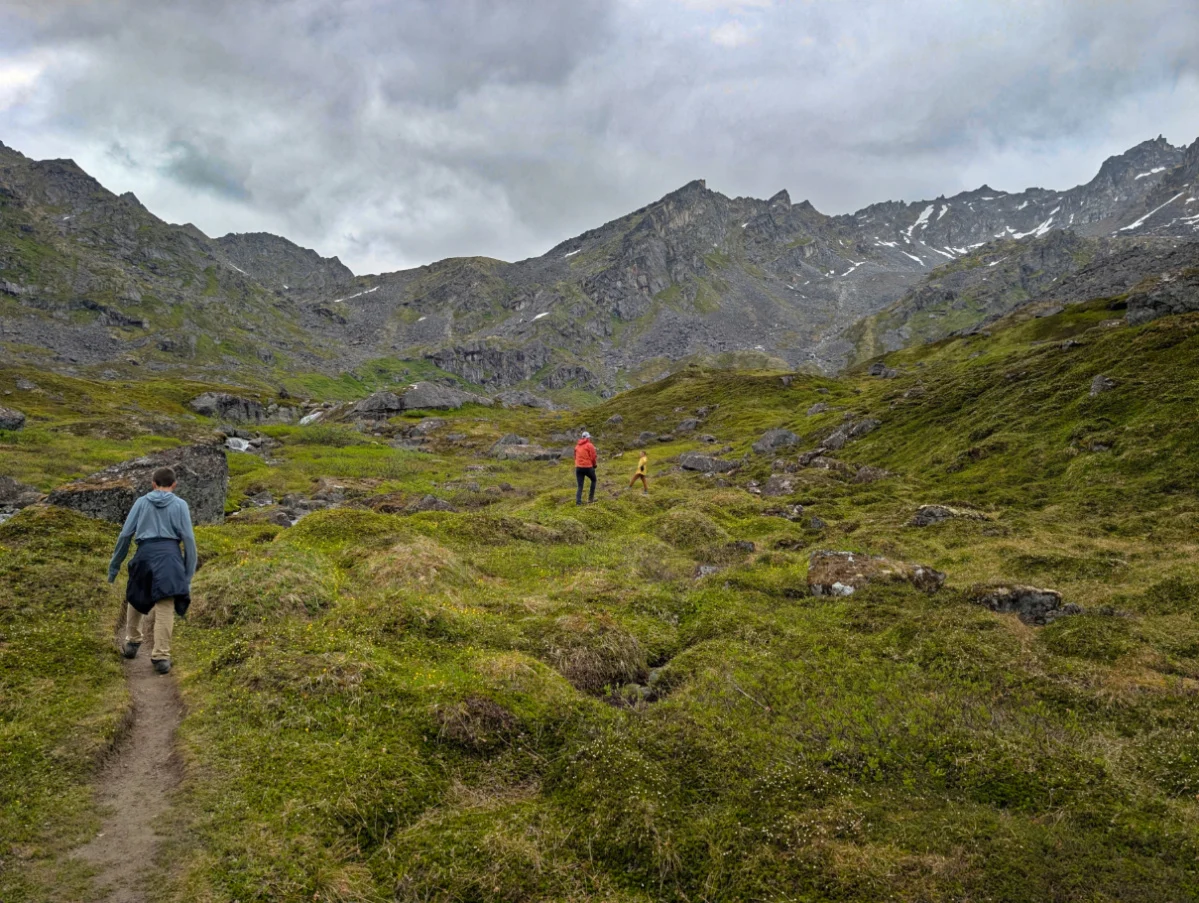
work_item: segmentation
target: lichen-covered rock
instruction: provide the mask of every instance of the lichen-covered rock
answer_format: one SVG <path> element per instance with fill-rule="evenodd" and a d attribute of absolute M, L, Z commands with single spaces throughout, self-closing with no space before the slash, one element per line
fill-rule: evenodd
<path fill-rule="evenodd" d="M 223 522 L 229 474 L 225 452 L 219 446 L 195 445 L 172 449 L 124 462 L 79 481 L 54 490 L 47 500 L 49 504 L 74 510 L 89 516 L 115 523 L 122 523 L 137 498 L 150 491 L 152 473 L 161 466 L 175 469 L 178 481 L 177 494 L 189 504 L 193 521 L 197 524 L 214 524 Z"/>
<path fill-rule="evenodd" d="M 523 390 L 509 390 L 498 394 L 495 399 L 500 405 L 506 408 L 526 407 L 549 410 L 556 410 L 556 405 L 550 400 Z"/>
<path fill-rule="evenodd" d="M 606 422 L 607 425 L 615 426 L 619 426 L 623 425 L 624 420 L 621 414 L 615 414 L 610 417 Z"/>
<path fill-rule="evenodd" d="M 736 469 L 738 465 L 736 462 L 721 459 L 693 452 L 689 452 L 679 455 L 678 462 L 683 469 L 705 473 L 725 473 Z"/>
<path fill-rule="evenodd" d="M 433 495 L 425 495 L 420 499 L 413 502 L 406 506 L 405 510 L 410 513 L 430 511 L 437 511 L 454 512 L 458 510 L 454 505 Z"/>
<path fill-rule="evenodd" d="M 909 526 L 922 527 L 934 525 L 954 518 L 974 520 L 987 520 L 986 516 L 980 513 L 942 505 L 931 504 L 920 506 L 915 514 L 909 522 Z"/>
<path fill-rule="evenodd" d="M 1115 381 L 1104 375 L 1096 375 L 1092 381 L 1089 394 L 1091 398 L 1114 389 L 1116 385 Z"/>
<path fill-rule="evenodd" d="M 881 556 L 872 556 L 849 552 L 827 551 L 821 550 L 811 554 L 807 584 L 811 595 L 847 596 L 870 583 L 907 582 L 922 591 L 932 593 L 940 589 L 946 578 L 945 574 L 923 565 L 895 561 Z"/>
<path fill-rule="evenodd" d="M 800 443 L 800 437 L 791 431 L 783 429 L 772 429 L 766 431 L 752 447 L 754 452 L 760 454 L 768 454 L 783 448 L 790 448 Z"/>
<path fill-rule="evenodd" d="M 996 584 L 992 585 L 977 585 L 971 589 L 969 595 L 972 601 L 999 613 L 1014 613 L 1026 624 L 1041 626 L 1050 623 L 1060 617 L 1082 613 L 1081 607 L 1072 603 L 1063 605 L 1061 593 L 1055 590 L 1015 584 Z"/>
<path fill-rule="evenodd" d="M 227 422 L 240 423 L 250 422 L 259 423 L 266 419 L 266 411 L 259 401 L 227 393 L 207 392 L 191 400 L 188 404 L 191 409 L 202 416 L 213 417 Z"/>
<path fill-rule="evenodd" d="M 698 428 L 699 424 L 699 420 L 695 418 L 688 418 L 679 423 L 675 431 L 681 433 L 692 432 Z"/>
<path fill-rule="evenodd" d="M 823 402 L 817 402 L 807 409 L 806 414 L 808 416 L 814 416 L 826 412 L 830 409 L 829 405 Z"/>
<path fill-rule="evenodd" d="M 795 478 L 784 474 L 775 474 L 768 478 L 762 488 L 761 493 L 764 497 L 780 497 L 790 495 L 795 491 Z"/>
<path fill-rule="evenodd" d="M 363 419 L 384 420 L 402 413 L 406 409 L 400 397 L 391 391 L 381 391 L 372 394 L 354 405 L 348 412 L 349 417 L 355 419 Z"/>
<path fill-rule="evenodd" d="M 427 409 L 448 410 L 457 409 L 467 404 L 492 405 L 491 399 L 453 387 L 427 382 L 421 382 L 413 385 L 404 392 L 401 400 L 402 410 L 423 410 Z"/>
<path fill-rule="evenodd" d="M 26 415 L 22 412 L 8 407 L 0 406 L 0 430 L 6 430 L 13 431 L 21 429 L 24 425 L 26 420 Z"/>
<path fill-rule="evenodd" d="M 35 489 L 7 476 L 0 476 L 0 506 L 16 509 L 20 509 L 36 503 L 42 499 L 42 494 Z"/>

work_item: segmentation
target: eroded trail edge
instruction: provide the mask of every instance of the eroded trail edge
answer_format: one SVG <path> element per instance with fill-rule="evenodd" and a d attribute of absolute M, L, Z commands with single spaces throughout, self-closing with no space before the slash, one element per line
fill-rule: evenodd
<path fill-rule="evenodd" d="M 143 903 L 148 897 L 146 884 L 162 838 L 154 828 L 170 805 L 170 793 L 182 777 L 174 745 L 176 732 L 183 710 L 174 676 L 154 673 L 147 644 L 138 657 L 123 664 L 132 699 L 132 727 L 98 777 L 97 799 L 105 815 L 99 834 L 71 855 L 96 866 L 95 887 L 98 894 L 97 903 Z"/>

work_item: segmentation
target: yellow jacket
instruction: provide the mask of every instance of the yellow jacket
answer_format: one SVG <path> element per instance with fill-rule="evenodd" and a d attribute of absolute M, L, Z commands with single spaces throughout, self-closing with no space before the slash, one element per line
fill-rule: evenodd
<path fill-rule="evenodd" d="M 648 460 L 646 454 L 641 454 L 637 467 L 636 474 L 645 475 L 647 471 L 647 466 Z"/>

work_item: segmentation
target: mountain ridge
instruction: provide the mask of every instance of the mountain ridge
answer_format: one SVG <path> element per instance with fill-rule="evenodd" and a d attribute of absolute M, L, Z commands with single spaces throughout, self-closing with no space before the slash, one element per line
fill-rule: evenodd
<path fill-rule="evenodd" d="M 96 367 L 122 361 L 199 375 L 296 370 L 343 373 L 377 360 L 411 361 L 479 386 L 608 394 L 700 359 L 829 371 L 861 359 L 866 350 L 848 333 L 886 309 L 894 321 L 880 349 L 938 336 L 937 330 L 904 330 L 905 317 L 928 309 L 928 290 L 947 267 L 980 260 L 1014 242 L 1028 245 L 1067 228 L 1097 253 L 1151 238 L 1199 239 L 1199 216 L 1190 215 L 1199 176 L 1199 141 L 1180 149 L 1158 137 L 1105 160 L 1092 181 L 1063 192 L 1034 187 L 1014 194 L 986 186 L 929 201 L 886 201 L 832 217 L 782 191 L 765 200 L 725 196 L 694 179 L 656 201 L 559 243 L 539 257 L 513 262 L 476 257 L 452 258 L 393 273 L 356 276 L 345 264 L 270 233 L 231 233 L 212 239 L 194 226 L 165 224 L 130 194 L 115 196 L 71 160 L 34 161 L 0 144 L 0 303 L 1 338 L 16 355 L 56 366 Z M 955 324 L 962 329 L 1030 298 L 1026 285 L 1021 292 L 999 293 Z M 1044 288 L 1077 269 L 1066 265 L 1035 284 Z"/>

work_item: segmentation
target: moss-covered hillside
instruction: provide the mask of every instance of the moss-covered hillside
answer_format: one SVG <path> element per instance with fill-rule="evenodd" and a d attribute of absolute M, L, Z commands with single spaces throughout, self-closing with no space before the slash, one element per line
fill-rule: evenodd
<path fill-rule="evenodd" d="M 770 372 L 690 370 L 576 413 L 462 410 L 431 431 L 421 450 L 392 447 L 420 418 L 396 419 L 377 437 L 336 425 L 270 428 L 272 457 L 232 456 L 231 520 L 198 531 L 202 560 L 190 618 L 175 630 L 175 672 L 186 708 L 178 740 L 186 777 L 173 802 L 153 895 L 162 901 L 966 901 L 1179 902 L 1199 898 L 1199 566 L 1193 561 L 1199 475 L 1199 316 L 1169 317 L 1133 329 L 1102 301 L 889 356 L 890 379 L 861 372 L 836 380 Z M 67 854 L 100 823 L 89 794 L 97 763 L 120 732 L 128 699 L 110 638 L 120 596 L 101 581 L 115 528 L 36 506 L 0 525 L 0 899 L 30 901 L 91 899 L 87 870 Z M 93 416 L 37 396 L 27 404 L 36 455 L 20 433 L 0 435 L 0 471 L 43 487 L 120 451 L 65 423 Z M 806 586 L 809 553 L 822 549 L 867 552 L 935 567 L 949 576 L 935 595 L 903 585 L 869 586 L 848 597 L 811 597 Z M 498 460 L 487 452 L 507 432 L 552 447 L 583 426 L 595 433 L 601 461 L 597 503 L 576 508 L 570 463 Z M 1056 589 L 1085 612 L 1038 628 L 971 603 L 971 585 L 1008 580 Z M 129 453 L 211 430 L 164 392 L 137 398 L 175 428 L 130 440 Z M 275 501 L 319 497 L 337 504 L 285 528 L 269 523 Z M 827 456 L 842 465 L 799 464 L 848 423 L 879 422 Z M 741 463 L 720 477 L 678 469 L 676 457 L 692 450 Z M 801 444 L 763 455 L 750 446 L 774 427 L 798 433 Z M 919 505 L 938 503 L 963 514 L 925 528 L 908 525 Z M 640 446 L 650 451 L 650 495 L 626 489 Z M 411 503 L 431 493 L 458 510 L 409 513 Z"/>

